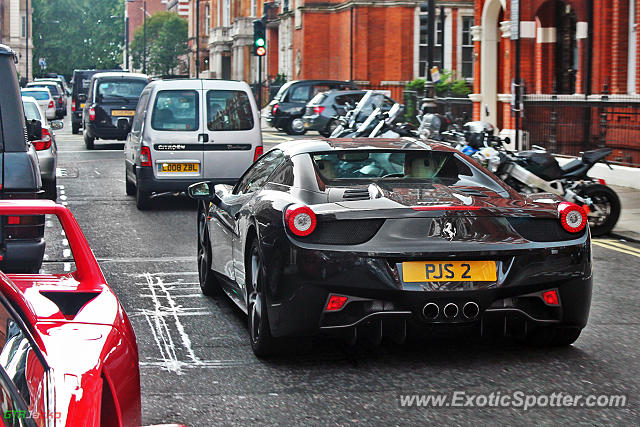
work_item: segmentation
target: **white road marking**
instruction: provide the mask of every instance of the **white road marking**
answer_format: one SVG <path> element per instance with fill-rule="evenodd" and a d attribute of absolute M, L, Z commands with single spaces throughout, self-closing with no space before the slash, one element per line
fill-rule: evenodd
<path fill-rule="evenodd" d="M 71 256 L 71 250 L 69 249 L 64 249 L 63 252 L 63 257 L 68 258 Z"/>

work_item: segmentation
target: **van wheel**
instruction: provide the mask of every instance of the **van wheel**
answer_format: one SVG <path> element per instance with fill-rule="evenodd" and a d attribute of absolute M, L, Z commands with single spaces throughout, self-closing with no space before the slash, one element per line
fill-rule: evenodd
<path fill-rule="evenodd" d="M 84 135 L 84 140 L 86 148 L 90 150 L 94 149 L 94 144 L 95 138 L 92 138 L 88 136 L 88 132 L 85 132 Z"/>
<path fill-rule="evenodd" d="M 302 135 L 306 133 L 306 129 L 304 127 L 304 123 L 301 117 L 297 117 L 290 120 L 286 125 L 285 130 L 287 134 L 292 135 Z"/>
<path fill-rule="evenodd" d="M 136 180 L 135 190 L 136 202 L 136 206 L 138 210 L 145 210 L 149 209 L 150 205 L 150 196 L 151 196 L 150 192 L 142 191 L 139 184 L 138 180 Z"/>
<path fill-rule="evenodd" d="M 136 187 L 134 183 L 130 181 L 127 175 L 126 170 L 125 173 L 125 177 L 126 195 L 128 196 L 132 196 L 136 194 Z"/>

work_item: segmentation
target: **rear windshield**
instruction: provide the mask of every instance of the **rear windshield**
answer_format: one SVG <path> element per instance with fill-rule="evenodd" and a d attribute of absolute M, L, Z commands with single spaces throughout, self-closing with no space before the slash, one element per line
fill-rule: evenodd
<path fill-rule="evenodd" d="M 209 90 L 206 95 L 207 105 L 207 126 L 210 131 L 226 131 L 249 130 L 253 128 L 254 124 L 252 109 L 247 93 L 243 91 L 229 90 Z"/>
<path fill-rule="evenodd" d="M 32 102 L 23 102 L 23 105 L 25 116 L 28 120 L 42 120 L 37 104 L 36 104 Z"/>
<path fill-rule="evenodd" d="M 111 101 L 119 99 L 138 99 L 142 91 L 148 83 L 144 80 L 124 80 L 120 79 L 114 80 L 104 80 L 100 79 L 97 85 L 96 92 L 96 99 L 109 100 Z"/>
<path fill-rule="evenodd" d="M 198 93 L 194 90 L 166 90 L 158 92 L 155 102 L 152 114 L 152 128 L 156 130 L 171 131 L 196 131 L 199 127 L 199 109 L 198 105 L 199 101 Z"/>
<path fill-rule="evenodd" d="M 34 83 L 29 85 L 29 87 L 44 87 L 49 89 L 50 93 L 54 96 L 58 96 L 59 94 L 58 88 L 56 84 L 51 84 L 47 85 L 47 84 Z"/>
<path fill-rule="evenodd" d="M 380 179 L 442 183 L 448 185 L 467 179 L 473 175 L 469 166 L 458 158 L 451 152 L 419 150 L 408 151 L 356 150 L 325 153 L 313 153 L 311 156 L 318 174 L 326 184 L 354 181 L 368 181 Z"/>
<path fill-rule="evenodd" d="M 35 98 L 37 100 L 47 100 L 50 98 L 50 94 L 44 91 L 24 91 L 23 89 L 22 94 L 23 96 L 27 96 Z"/>

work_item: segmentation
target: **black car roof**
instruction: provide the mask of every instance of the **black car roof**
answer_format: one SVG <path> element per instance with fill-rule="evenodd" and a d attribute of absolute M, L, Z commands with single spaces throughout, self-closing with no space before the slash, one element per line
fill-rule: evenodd
<path fill-rule="evenodd" d="M 446 151 L 457 152 L 454 149 L 438 142 L 425 142 L 412 138 L 359 138 L 355 139 L 351 138 L 319 138 L 315 139 L 303 139 L 288 141 L 275 147 L 283 151 L 285 155 L 292 156 L 299 154 L 337 150 L 355 150 L 359 149 L 394 150 L 423 150 Z"/>

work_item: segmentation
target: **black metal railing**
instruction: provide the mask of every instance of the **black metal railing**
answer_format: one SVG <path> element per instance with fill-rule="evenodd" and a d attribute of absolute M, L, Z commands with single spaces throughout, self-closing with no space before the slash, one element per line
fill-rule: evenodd
<path fill-rule="evenodd" d="M 603 94 L 590 96 L 578 95 L 526 95 L 524 103 L 524 117 L 522 121 L 522 129 L 528 133 L 529 143 L 542 146 L 555 153 L 576 156 L 585 151 L 609 146 L 613 151 L 608 160 L 619 165 L 640 167 L 640 96 Z"/>

